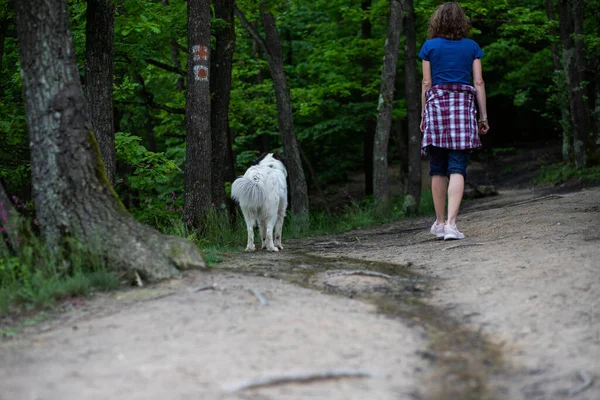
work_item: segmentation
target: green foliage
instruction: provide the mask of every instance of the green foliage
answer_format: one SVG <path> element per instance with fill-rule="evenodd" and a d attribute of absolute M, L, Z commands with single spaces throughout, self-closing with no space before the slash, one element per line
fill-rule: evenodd
<path fill-rule="evenodd" d="M 143 140 L 128 133 L 116 132 L 115 145 L 118 160 L 122 162 L 132 170 L 131 174 L 127 179 L 127 184 L 133 189 L 150 191 L 169 182 L 173 175 L 181 170 L 174 161 L 170 160 L 162 153 L 157 153 L 149 151 L 139 143 Z"/>
<path fill-rule="evenodd" d="M 538 175 L 534 178 L 533 182 L 536 184 L 541 184 L 558 185 L 568 182 L 590 184 L 600 183 L 600 166 L 596 166 L 582 169 L 576 169 L 574 165 L 570 164 L 560 163 L 542 167 Z"/>
<path fill-rule="evenodd" d="M 84 297 L 95 291 L 113 290 L 119 287 L 119 280 L 117 276 L 107 270 L 104 261 L 94 253 L 89 244 L 85 246 L 80 242 L 75 240 L 69 240 L 64 253 L 53 252 L 37 237 L 31 235 L 22 238 L 18 254 L 11 254 L 5 250 L 0 253 L 0 315 L 6 314 L 20 307 L 28 309 L 41 309 L 53 306 L 58 301 L 75 297 Z"/>

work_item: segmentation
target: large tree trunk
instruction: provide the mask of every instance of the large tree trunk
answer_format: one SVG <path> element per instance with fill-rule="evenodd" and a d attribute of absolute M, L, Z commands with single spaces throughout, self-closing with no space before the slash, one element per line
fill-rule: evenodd
<path fill-rule="evenodd" d="M 113 187 L 115 183 L 116 161 L 113 103 L 112 92 L 113 88 L 114 62 L 114 4 L 112 0 L 88 0 L 87 4 L 86 25 L 86 60 L 85 64 L 86 94 L 90 110 L 90 118 L 101 153 L 107 177 Z"/>
<path fill-rule="evenodd" d="M 269 65 L 274 87 L 278 113 L 278 124 L 287 161 L 286 165 L 288 174 L 291 203 L 291 210 L 295 219 L 295 227 L 301 231 L 308 228 L 309 207 L 307 185 L 302 166 L 299 148 L 294 131 L 291 98 L 284 70 L 282 48 L 279 35 L 273 15 L 265 10 L 262 4 L 260 12 L 266 39 L 262 38 L 245 18 L 242 12 L 236 8 L 235 12 L 244 26 L 255 40 L 259 43 L 267 55 Z"/>
<path fill-rule="evenodd" d="M 421 197 L 421 188 L 422 184 L 421 171 L 421 134 L 420 130 L 421 110 L 421 98 L 419 79 L 419 74 L 417 67 L 416 26 L 414 8 L 412 0 L 403 0 L 405 43 L 404 59 L 405 81 L 405 97 L 407 110 L 408 134 L 408 177 L 407 196 L 404 205 L 404 210 L 409 213 L 416 213 L 419 209 Z"/>
<path fill-rule="evenodd" d="M 370 115 L 368 115 L 364 127 L 365 131 L 363 141 L 363 158 L 365 181 L 365 195 L 369 196 L 373 194 L 373 148 L 376 125 L 375 119 Z M 372 66 L 371 60 L 367 55 L 361 60 L 362 78 L 362 83 L 363 87 L 368 87 L 370 76 L 369 71 Z M 372 39 L 372 25 L 370 19 L 364 18 L 361 24 L 361 39 L 366 40 Z M 361 10 L 366 13 L 371 6 L 372 0 L 361 0 Z M 363 94 L 362 101 L 366 103 L 371 103 L 375 101 L 372 95 Z"/>
<path fill-rule="evenodd" d="M 214 0 L 214 8 L 215 16 L 228 24 L 215 32 L 216 44 L 211 63 L 216 67 L 212 70 L 211 79 L 212 104 L 211 113 L 212 157 L 212 180 L 211 184 L 212 192 L 212 200 L 219 211 L 226 211 L 227 200 L 225 192 L 225 182 L 232 182 L 235 178 L 235 171 L 233 161 L 232 144 L 229 140 L 229 121 L 228 117 L 232 77 L 233 58 L 235 46 L 235 24 L 233 10 L 234 0 Z"/>
<path fill-rule="evenodd" d="M 32 162 L 32 179 L 37 221 L 50 248 L 59 249 L 65 238 L 74 237 L 84 242 L 89 250 L 104 258 L 112 268 L 125 270 L 130 273 L 137 272 L 145 279 L 169 278 L 180 275 L 178 267 L 204 267 L 205 263 L 193 244 L 180 238 L 166 237 L 154 230 L 137 222 L 127 213 L 108 181 L 103 168 L 97 143 L 91 125 L 88 106 L 79 79 L 66 4 L 65 0 L 20 0 L 16 5 L 20 53 Z"/>
<path fill-rule="evenodd" d="M 573 148 L 573 143 L 571 128 L 569 109 L 569 105 L 566 93 L 566 89 L 562 65 L 561 64 L 557 43 L 553 42 L 551 48 L 554 70 L 559 72 L 555 78 L 558 91 L 559 101 L 559 106 L 561 110 L 561 119 L 560 123 L 562 130 L 562 158 L 564 162 L 569 162 L 571 159 Z M 552 0 L 546 0 L 546 11 L 548 20 L 553 22 L 554 18 L 553 4 Z"/>
<path fill-rule="evenodd" d="M 402 27 L 402 10 L 399 0 L 390 0 L 390 10 L 383 65 L 381 76 L 381 86 L 378 107 L 378 115 L 374 146 L 374 194 L 375 198 L 378 202 L 378 212 L 385 214 L 389 213 L 388 164 L 388 144 L 392 121 L 394 91 L 400 34 Z"/>
<path fill-rule="evenodd" d="M 210 49 L 210 0 L 188 0 L 188 47 L 186 107 L 185 121 L 186 137 L 185 194 L 185 213 L 186 221 L 197 227 L 201 225 L 204 215 L 211 205 L 211 163 L 212 151 L 210 123 L 210 89 L 209 85 Z"/>
<path fill-rule="evenodd" d="M 568 94 L 574 141 L 573 145 L 575 164 L 578 169 L 585 168 L 587 164 L 588 136 L 590 132 L 590 122 L 589 118 L 590 112 L 585 96 L 583 73 L 585 66 L 583 40 L 579 35 L 583 34 L 582 28 L 583 14 L 581 0 L 559 0 L 558 7 L 563 66 Z"/>

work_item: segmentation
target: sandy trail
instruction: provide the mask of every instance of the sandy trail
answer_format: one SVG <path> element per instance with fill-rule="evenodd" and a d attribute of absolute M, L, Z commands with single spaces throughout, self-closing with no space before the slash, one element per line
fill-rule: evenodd
<path fill-rule="evenodd" d="M 192 272 L 183 279 L 145 288 L 95 296 L 0 343 L 0 400 L 41 399 L 327 399 L 383 399 L 468 398 L 431 392 L 441 359 L 452 356 L 436 350 L 434 333 L 425 318 L 386 315 L 360 296 L 369 293 L 399 299 L 398 291 L 423 292 L 418 299 L 483 339 L 502 354 L 501 360 L 483 359 L 494 367 L 483 376 L 489 389 L 485 398 L 506 399 L 564 399 L 581 384 L 580 370 L 594 382 L 572 398 L 584 400 L 600 399 L 600 188 L 548 197 L 529 191 L 506 191 L 493 198 L 466 203 L 459 225 L 468 238 L 459 242 L 438 241 L 428 235 L 429 218 L 419 218 L 341 235 L 290 241 L 282 254 L 237 254 L 210 273 Z M 407 266 L 427 280 L 426 284 L 400 283 L 393 289 L 389 279 L 371 276 L 329 276 L 326 270 L 309 274 L 304 271 L 307 253 L 333 260 L 341 267 L 353 260 L 384 262 Z M 288 384 L 229 393 L 226 386 L 268 374 L 315 372 L 331 369 L 362 369 L 375 376 Z M 306 277 L 303 287 L 287 282 L 283 269 Z M 214 282 L 218 289 L 195 292 L 189 290 Z M 257 289 L 269 304 L 262 306 L 250 290 Z M 453 350 L 469 355 L 473 350 L 464 346 Z"/>

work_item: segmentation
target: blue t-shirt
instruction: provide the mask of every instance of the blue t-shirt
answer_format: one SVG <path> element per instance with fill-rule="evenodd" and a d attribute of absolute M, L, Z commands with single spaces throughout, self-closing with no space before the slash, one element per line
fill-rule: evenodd
<path fill-rule="evenodd" d="M 471 85 L 472 66 L 474 60 L 483 57 L 484 53 L 476 42 L 470 39 L 464 38 L 457 40 L 453 40 L 439 37 L 427 40 L 418 55 L 420 59 L 431 62 L 432 80 L 432 85 L 445 84 L 462 84 Z"/>

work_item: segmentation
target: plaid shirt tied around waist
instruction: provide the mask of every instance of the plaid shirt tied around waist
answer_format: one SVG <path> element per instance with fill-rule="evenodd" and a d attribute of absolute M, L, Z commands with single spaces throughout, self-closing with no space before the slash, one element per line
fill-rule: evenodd
<path fill-rule="evenodd" d="M 481 147 L 478 131 L 476 104 L 476 90 L 473 86 L 457 84 L 443 84 L 434 86 L 426 91 L 426 102 L 424 110 L 424 131 L 422 141 L 423 154 L 427 146 L 431 146 L 456 150 L 476 149 Z"/>

